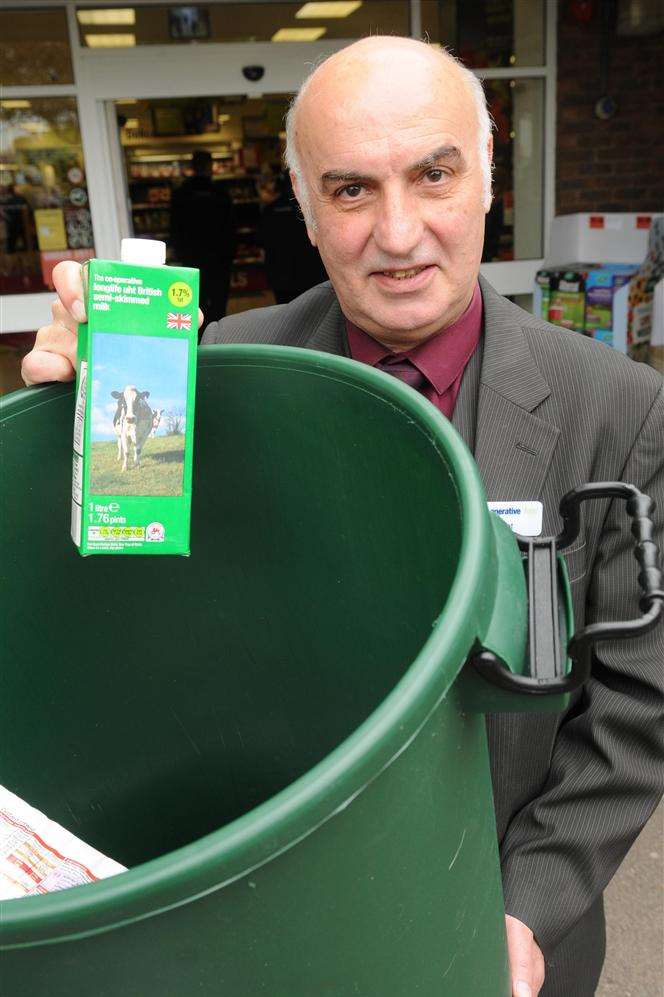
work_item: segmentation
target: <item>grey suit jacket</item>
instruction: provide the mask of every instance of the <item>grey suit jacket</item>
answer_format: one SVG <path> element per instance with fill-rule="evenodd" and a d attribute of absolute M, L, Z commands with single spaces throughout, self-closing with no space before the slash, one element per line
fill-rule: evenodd
<path fill-rule="evenodd" d="M 603 961 L 602 892 L 662 793 L 662 672 L 664 660 L 664 627 L 660 628 L 633 641 L 601 643 L 590 681 L 574 697 L 567 714 L 508 714 L 487 717 L 487 723 L 506 910 L 530 926 L 547 958 L 547 981 L 541 995 L 592 995 Z M 661 551 L 664 502 L 664 385 L 660 375 L 591 340 L 542 321 L 511 304 L 480 279 L 484 308 L 484 336 L 464 375 L 452 421 L 475 456 L 489 500 L 542 500 L 544 507 L 543 533 L 554 534 L 562 527 L 557 508 L 562 494 L 587 481 L 622 480 L 636 484 L 658 502 L 658 542 Z M 582 533 L 567 554 L 577 624 L 638 616 L 637 567 L 622 502 L 589 502 L 584 508 Z M 202 343 L 273 343 L 349 355 L 343 317 L 331 284 L 325 282 L 290 303 L 231 316 L 207 327 Z"/>

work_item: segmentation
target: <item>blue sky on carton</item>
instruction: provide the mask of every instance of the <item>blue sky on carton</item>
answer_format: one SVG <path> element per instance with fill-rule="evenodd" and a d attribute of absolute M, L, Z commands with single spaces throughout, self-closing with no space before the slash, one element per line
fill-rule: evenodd
<path fill-rule="evenodd" d="M 163 337 L 130 336 L 106 333 L 94 333 L 92 347 L 92 369 L 87 373 L 92 389 L 91 422 L 91 437 L 93 441 L 114 440 L 113 418 L 118 403 L 112 396 L 113 391 L 122 392 L 126 386 L 133 385 L 140 391 L 150 391 L 147 402 L 153 410 L 165 409 L 157 435 L 164 435 L 167 430 L 165 416 L 167 412 L 183 412 L 182 427 L 184 431 L 184 414 L 186 407 L 188 350 L 188 340 Z"/>

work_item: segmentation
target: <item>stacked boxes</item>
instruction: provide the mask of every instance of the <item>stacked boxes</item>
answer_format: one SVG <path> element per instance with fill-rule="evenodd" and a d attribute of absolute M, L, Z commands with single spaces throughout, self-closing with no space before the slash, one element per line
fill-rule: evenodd
<path fill-rule="evenodd" d="M 586 283 L 586 307 L 585 330 L 588 335 L 611 346 L 615 345 L 614 340 L 614 311 L 616 292 L 630 280 L 637 268 L 632 265 L 607 264 L 589 271 Z"/>
<path fill-rule="evenodd" d="M 563 267 L 547 268 L 539 271 L 536 277 L 534 308 L 535 313 L 546 320 L 597 339 L 614 347 L 614 330 L 616 323 L 616 294 L 631 278 L 638 268 L 635 264 L 571 264 Z"/>

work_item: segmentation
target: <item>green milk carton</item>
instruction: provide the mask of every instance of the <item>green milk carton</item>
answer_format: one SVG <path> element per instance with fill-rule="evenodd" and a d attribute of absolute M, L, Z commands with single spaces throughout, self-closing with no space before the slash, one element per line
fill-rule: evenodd
<path fill-rule="evenodd" d="M 165 266 L 165 243 L 149 240 L 123 239 L 120 262 L 94 259 L 84 265 L 84 284 L 88 322 L 79 326 L 77 383 L 73 450 L 72 537 L 81 554 L 190 554 L 189 546 L 198 313 L 199 272 L 195 269 Z"/>

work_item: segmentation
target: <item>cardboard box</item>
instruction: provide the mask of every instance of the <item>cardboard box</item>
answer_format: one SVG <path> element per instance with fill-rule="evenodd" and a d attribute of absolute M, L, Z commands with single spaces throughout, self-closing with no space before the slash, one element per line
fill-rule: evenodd
<path fill-rule="evenodd" d="M 561 272 L 551 280 L 548 320 L 553 323 L 575 331 L 585 332 L 585 280 L 587 275 L 586 271 L 576 270 L 566 270 Z"/>
<path fill-rule="evenodd" d="M 594 338 L 613 347 L 614 311 L 615 295 L 619 288 L 628 283 L 638 268 L 634 265 L 608 264 L 589 270 L 586 280 L 586 332 Z"/>
<path fill-rule="evenodd" d="M 88 323 L 79 326 L 77 387 L 73 453 L 72 537 L 81 554 L 189 554 L 193 435 L 196 373 L 199 271 L 188 268 L 144 265 L 131 260 L 163 260 L 164 245 L 147 240 L 123 240 L 123 262 L 92 259 L 83 267 Z M 163 251 L 151 257 L 149 247 L 162 246 Z M 132 255 L 125 243 L 142 244 Z"/>

